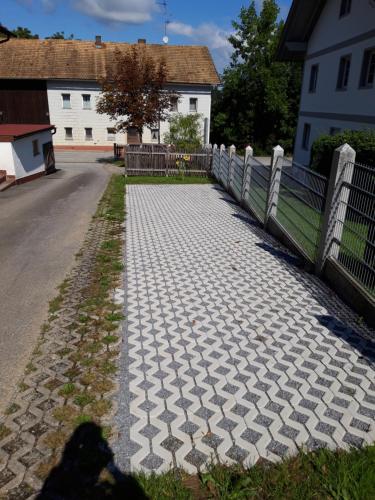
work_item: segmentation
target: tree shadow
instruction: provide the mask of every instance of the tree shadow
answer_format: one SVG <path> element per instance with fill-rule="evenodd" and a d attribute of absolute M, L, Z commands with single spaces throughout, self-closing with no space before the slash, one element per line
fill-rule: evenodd
<path fill-rule="evenodd" d="M 222 200 L 228 203 L 229 204 L 239 208 L 241 207 L 241 204 L 234 199 L 230 198 L 223 198 L 225 197 L 219 199 Z"/>
<path fill-rule="evenodd" d="M 65 447 L 61 461 L 51 472 L 45 481 L 42 490 L 36 500 L 97 500 L 101 499 L 122 500 L 128 499 L 141 500 L 148 498 L 139 484 L 132 476 L 123 474 L 115 465 L 113 452 L 107 442 L 102 435 L 102 429 L 94 423 L 83 423 L 76 429 Z M 107 477 L 102 473 L 107 469 Z"/>
<path fill-rule="evenodd" d="M 356 331 L 348 327 L 348 325 L 340 320 L 336 317 L 328 314 L 329 315 L 317 315 L 315 316 L 321 325 L 328 329 L 337 337 L 343 340 L 359 351 L 362 359 L 367 361 L 369 365 L 375 363 L 375 343 L 368 339 L 365 339 L 358 335 Z"/>
<path fill-rule="evenodd" d="M 362 364 L 373 364 L 375 360 L 375 353 L 374 330 L 365 324 L 358 315 L 353 312 L 349 305 L 346 305 L 330 287 L 316 275 L 312 274 L 306 270 L 304 260 L 289 250 L 274 237 L 265 231 L 254 216 L 236 202 L 230 194 L 219 187 L 218 191 L 224 191 L 225 195 L 221 199 L 230 205 L 233 211 L 232 216 L 242 221 L 259 240 L 255 245 L 274 256 L 279 262 L 281 267 L 288 272 L 306 293 L 307 298 L 303 299 L 306 303 L 305 307 L 311 307 L 309 298 L 313 299 L 325 312 L 316 315 L 312 307 L 311 315 L 333 335 L 345 341 L 359 352 L 362 359 Z"/>
<path fill-rule="evenodd" d="M 118 161 L 123 161 L 123 158 L 118 158 L 114 156 L 110 156 L 106 157 L 99 157 L 94 160 L 98 163 L 106 163 L 110 164 L 114 163 Z"/>
<path fill-rule="evenodd" d="M 260 243 L 256 243 L 256 246 L 268 252 L 279 259 L 284 261 L 288 264 L 301 268 L 305 267 L 302 259 L 294 255 L 292 255 L 282 250 L 263 242 Z"/>

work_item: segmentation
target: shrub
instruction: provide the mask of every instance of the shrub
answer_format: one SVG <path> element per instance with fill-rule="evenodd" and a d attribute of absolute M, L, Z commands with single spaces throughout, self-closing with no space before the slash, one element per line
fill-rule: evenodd
<path fill-rule="evenodd" d="M 330 172 L 333 154 L 334 150 L 345 143 L 348 143 L 356 152 L 356 161 L 371 166 L 375 166 L 375 131 L 366 130 L 362 131 L 352 131 L 348 130 L 333 136 L 329 135 L 324 135 L 318 138 L 313 144 L 311 152 L 311 168 L 316 171 L 324 175 L 329 176 Z"/>
<path fill-rule="evenodd" d="M 164 142 L 168 144 L 172 144 L 176 147 L 177 151 L 193 152 L 202 147 L 202 140 L 201 123 L 202 115 L 196 114 L 183 115 L 179 113 L 170 118 L 170 132 L 164 135 Z"/>

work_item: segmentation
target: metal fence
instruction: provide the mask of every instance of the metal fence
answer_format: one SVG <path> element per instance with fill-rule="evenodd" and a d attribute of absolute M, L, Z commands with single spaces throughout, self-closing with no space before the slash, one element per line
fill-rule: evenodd
<path fill-rule="evenodd" d="M 266 215 L 267 197 L 270 180 L 271 168 L 263 164 L 251 156 L 248 161 L 249 166 L 248 169 L 248 181 L 245 186 L 244 193 L 244 201 L 252 211 L 259 221 L 263 223 Z"/>
<path fill-rule="evenodd" d="M 177 151 L 172 147 L 164 145 L 151 145 L 143 144 L 141 145 L 129 145 L 125 147 L 125 175 L 130 176 L 141 175 L 164 176 L 182 175 L 191 176 L 206 176 L 211 174 L 212 170 L 212 148 L 203 148 L 193 152 Z"/>
<path fill-rule="evenodd" d="M 280 158 L 282 164 L 277 167 L 281 169 L 279 196 L 277 207 L 277 213 L 276 217 L 278 221 L 299 245 L 310 259 L 315 262 L 320 242 L 322 221 L 325 205 L 326 194 L 328 182 L 327 178 L 297 163 Z"/>
<path fill-rule="evenodd" d="M 226 189 L 230 188 L 229 187 L 229 172 L 230 158 L 229 154 L 225 151 L 221 151 L 220 154 L 220 161 L 219 180 L 222 182 Z"/>
<path fill-rule="evenodd" d="M 229 180 L 228 184 L 234 195 L 238 201 L 241 201 L 242 195 L 242 189 L 244 173 L 244 159 L 238 155 L 234 154 L 231 159 L 232 163 L 232 167 L 230 170 L 228 178 Z"/>
<path fill-rule="evenodd" d="M 345 269 L 361 283 L 374 298 L 375 296 L 375 169 L 356 163 L 346 163 L 346 177 L 341 181 L 339 192 L 340 206 L 338 210 L 336 221 L 337 227 L 335 232 L 341 236 L 334 241 L 339 247 L 337 254 L 337 259 Z"/>
<path fill-rule="evenodd" d="M 270 165 L 265 165 L 253 157 L 252 149 L 248 147 L 244 157 L 237 155 L 234 145 L 227 151 L 223 145 L 220 149 L 215 146 L 213 152 L 213 175 L 236 199 L 252 212 L 255 218 L 273 233 L 300 253 L 321 276 L 328 258 L 332 264 L 336 262 L 343 273 L 343 267 L 366 290 L 370 297 L 375 298 L 375 168 L 354 163 L 355 151 L 346 144 L 335 151 L 330 179 L 306 167 L 285 158 L 281 147 L 274 148 Z"/>

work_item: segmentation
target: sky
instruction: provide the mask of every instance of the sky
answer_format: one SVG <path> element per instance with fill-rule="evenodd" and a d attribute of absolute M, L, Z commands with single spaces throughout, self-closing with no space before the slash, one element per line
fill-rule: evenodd
<path fill-rule="evenodd" d="M 151 43 L 162 43 L 165 19 L 169 20 L 168 29 L 169 44 L 206 44 L 210 49 L 217 67 L 220 73 L 230 59 L 231 47 L 227 39 L 232 31 L 231 21 L 238 17 L 241 7 L 249 5 L 250 0 L 167 0 L 167 18 L 164 14 L 164 8 L 159 0 L 0 0 L 0 23 L 12 30 L 18 26 L 27 27 L 42 38 L 46 37 L 58 31 L 64 31 L 66 35 L 74 34 L 75 38 L 85 40 L 93 40 L 96 35 L 101 35 L 104 41 L 136 42 L 140 38 L 144 38 Z M 286 18 L 292 0 L 278 0 L 280 8 L 280 17 Z M 263 0 L 256 0 L 259 9 Z"/>

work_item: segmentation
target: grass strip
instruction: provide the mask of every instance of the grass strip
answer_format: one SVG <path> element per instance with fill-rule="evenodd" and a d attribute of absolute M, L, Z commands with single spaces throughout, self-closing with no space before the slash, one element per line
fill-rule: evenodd
<path fill-rule="evenodd" d="M 129 176 L 125 178 L 125 183 L 129 185 L 153 184 L 156 185 L 166 185 L 173 184 L 177 185 L 182 184 L 211 184 L 215 183 L 214 179 L 210 177 L 190 176 L 148 176 Z"/>
<path fill-rule="evenodd" d="M 111 393 L 115 385 L 119 342 L 117 331 L 123 318 L 122 306 L 114 303 L 113 290 L 121 285 L 121 277 L 123 269 L 122 249 L 123 243 L 123 230 L 122 223 L 125 217 L 124 184 L 124 176 L 116 174 L 112 176 L 99 204 L 88 232 L 88 238 L 77 256 L 78 260 L 77 269 L 59 288 L 59 295 L 50 302 L 49 320 L 42 329 L 42 338 L 47 335 L 55 321 L 59 321 L 60 314 L 64 318 L 64 309 L 74 297 L 79 297 L 78 307 L 69 328 L 77 341 L 68 348 L 61 349 L 58 353 L 60 357 L 69 359 L 74 365 L 63 374 L 69 381 L 58 388 L 58 395 L 64 399 L 62 404 L 54 408 L 52 414 L 59 423 L 59 430 L 51 432 L 44 437 L 44 444 L 54 452 L 54 458 L 47 463 L 42 463 L 37 472 L 40 478 L 44 479 L 58 459 L 62 447 L 66 444 L 69 437 L 82 423 L 91 422 L 101 427 L 103 435 L 107 438 L 111 435 L 111 430 L 106 423 L 112 408 Z M 74 274 L 79 276 L 82 271 L 86 276 L 85 283 L 75 279 Z M 53 384 L 49 390 L 56 390 Z"/>
<path fill-rule="evenodd" d="M 206 472 L 196 476 L 189 476 L 177 471 L 159 475 L 134 475 L 135 479 L 148 498 L 155 499 L 197 500 L 208 499 L 243 500 L 251 499 L 258 500 L 316 500 L 320 499 L 345 500 L 369 500 L 375 498 L 375 446 L 369 446 L 361 449 L 353 449 L 348 452 L 340 450 L 334 451 L 323 449 L 308 453 L 301 451 L 296 456 L 274 464 L 267 461 L 261 461 L 250 469 L 239 466 L 228 467 L 221 465 L 211 465 Z"/>

